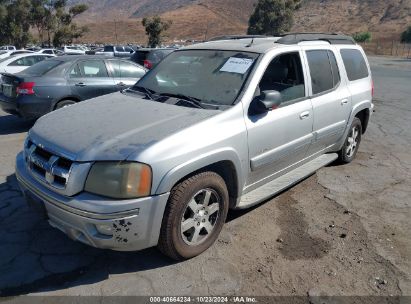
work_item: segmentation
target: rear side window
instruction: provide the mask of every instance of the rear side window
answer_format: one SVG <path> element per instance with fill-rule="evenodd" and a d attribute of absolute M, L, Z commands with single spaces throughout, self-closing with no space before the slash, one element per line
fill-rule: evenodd
<path fill-rule="evenodd" d="M 104 48 L 104 52 L 114 52 L 114 47 L 112 46 L 105 46 Z"/>
<path fill-rule="evenodd" d="M 78 67 L 83 77 L 97 77 L 101 78 L 108 77 L 108 74 L 104 61 L 100 60 L 91 60 L 89 61 L 82 61 L 78 63 Z"/>
<path fill-rule="evenodd" d="M 313 96 L 331 90 L 337 86 L 340 81 L 340 76 L 337 63 L 334 55 L 331 51 L 325 50 L 316 50 L 312 51 L 307 51 L 307 58 L 309 65 L 311 77 Z"/>
<path fill-rule="evenodd" d="M 366 64 L 365 60 L 362 54 L 359 50 L 353 49 L 342 49 L 341 54 L 349 80 L 353 81 L 365 78 L 369 76 L 368 68 Z"/>

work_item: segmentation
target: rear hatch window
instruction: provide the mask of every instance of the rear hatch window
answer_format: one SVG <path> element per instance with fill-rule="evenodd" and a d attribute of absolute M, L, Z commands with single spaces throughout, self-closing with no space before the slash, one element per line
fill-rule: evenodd
<path fill-rule="evenodd" d="M 112 46 L 105 46 L 104 48 L 104 52 L 114 52 L 114 47 Z"/>
<path fill-rule="evenodd" d="M 141 65 L 144 65 L 144 61 L 146 60 L 147 56 L 149 53 L 149 51 L 138 51 L 138 50 L 133 54 L 132 59 L 133 61 Z"/>

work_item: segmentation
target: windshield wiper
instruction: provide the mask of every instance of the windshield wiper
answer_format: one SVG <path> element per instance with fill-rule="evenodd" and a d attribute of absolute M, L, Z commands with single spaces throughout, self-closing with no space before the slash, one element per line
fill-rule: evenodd
<path fill-rule="evenodd" d="M 200 99 L 193 97 L 187 96 L 183 94 L 164 93 L 160 93 L 162 94 L 158 94 L 159 96 L 172 97 L 177 98 L 181 100 L 183 100 L 199 108 L 205 109 L 204 108 L 204 107 L 201 103 L 201 99 Z"/>
<path fill-rule="evenodd" d="M 149 89 L 141 86 L 134 86 L 126 90 L 127 91 L 141 92 L 146 94 L 145 95 L 151 100 L 154 100 L 152 96 L 154 93 L 155 95 L 155 91 Z"/>

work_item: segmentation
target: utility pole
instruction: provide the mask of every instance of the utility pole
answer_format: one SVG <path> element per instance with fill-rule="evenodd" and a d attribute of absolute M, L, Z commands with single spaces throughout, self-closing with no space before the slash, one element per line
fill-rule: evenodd
<path fill-rule="evenodd" d="M 118 44 L 118 40 L 117 29 L 117 23 L 116 19 L 114 19 L 115 33 L 115 38 L 116 44 Z"/>
<path fill-rule="evenodd" d="M 207 21 L 207 24 L 204 37 L 204 41 L 207 41 L 208 32 L 210 23 L 211 22 Z"/>

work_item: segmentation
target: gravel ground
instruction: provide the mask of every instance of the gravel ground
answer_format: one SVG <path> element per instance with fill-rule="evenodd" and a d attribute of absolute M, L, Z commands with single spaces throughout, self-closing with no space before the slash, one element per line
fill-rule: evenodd
<path fill-rule="evenodd" d="M 164 257 L 155 248 L 133 253 L 122 253 L 99 250 L 71 241 L 62 233 L 52 228 L 27 208 L 18 190 L 13 168 L 15 155 L 21 148 L 29 124 L 0 111 L 0 259 L 0 296 L 16 296 L 25 294 L 48 295 L 232 295 L 236 294 L 257 295 L 297 295 L 309 298 L 320 295 L 357 295 L 368 296 L 411 295 L 411 240 L 409 234 L 411 230 L 411 158 L 410 154 L 411 146 L 411 61 L 391 58 L 371 58 L 376 88 L 376 110 L 355 161 L 347 166 L 328 166 L 279 196 L 251 210 L 230 212 L 227 223 L 215 245 L 199 257 L 180 263 L 175 263 Z"/>

